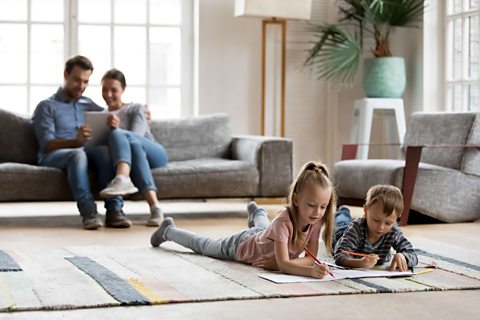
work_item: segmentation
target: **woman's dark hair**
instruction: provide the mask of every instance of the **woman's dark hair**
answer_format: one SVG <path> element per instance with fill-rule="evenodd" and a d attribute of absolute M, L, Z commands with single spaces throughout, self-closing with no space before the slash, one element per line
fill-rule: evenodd
<path fill-rule="evenodd" d="M 113 69 L 108 70 L 103 76 L 101 80 L 102 82 L 107 79 L 110 79 L 119 81 L 121 85 L 123 90 L 125 90 L 126 86 L 126 80 L 124 74 L 119 70 L 115 68 L 111 68 Z"/>

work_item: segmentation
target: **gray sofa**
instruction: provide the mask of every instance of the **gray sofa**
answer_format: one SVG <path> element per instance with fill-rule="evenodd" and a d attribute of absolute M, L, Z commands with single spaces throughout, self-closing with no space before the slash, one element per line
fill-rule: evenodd
<path fill-rule="evenodd" d="M 158 141 L 164 145 L 169 155 L 168 166 L 152 170 L 158 190 L 158 199 L 164 199 L 271 197 L 281 197 L 285 196 L 292 181 L 292 141 L 284 138 L 257 136 L 231 136 L 229 118 L 226 114 L 212 114 L 187 119 L 152 121 L 152 132 Z M 31 124 L 28 119 L 0 109 L 0 201 L 44 201 L 73 200 L 68 186 L 65 173 L 59 169 L 36 166 L 38 148 Z M 98 192 L 94 177 L 90 176 L 94 193 Z"/>
<path fill-rule="evenodd" d="M 368 189 L 374 184 L 392 184 L 403 190 L 405 209 L 402 216 L 401 224 L 407 224 L 409 208 L 426 215 L 445 222 L 462 222 L 480 219 L 480 113 L 467 112 L 465 113 L 415 113 L 410 117 L 404 141 L 405 160 L 376 159 L 360 160 L 350 159 L 355 153 L 355 145 L 345 145 L 343 160 L 336 163 L 333 168 L 333 179 L 341 202 L 348 204 L 361 204 L 366 195 Z"/>

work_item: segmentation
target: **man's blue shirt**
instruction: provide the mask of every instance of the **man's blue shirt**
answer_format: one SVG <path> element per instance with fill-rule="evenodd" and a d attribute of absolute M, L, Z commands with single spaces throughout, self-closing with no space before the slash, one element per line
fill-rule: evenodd
<path fill-rule="evenodd" d="M 56 93 L 49 98 L 40 102 L 37 106 L 33 114 L 32 118 L 34 129 L 39 145 L 40 156 L 42 154 L 50 141 L 54 139 L 76 139 L 77 129 L 84 124 L 84 113 L 87 111 L 103 111 L 104 109 L 87 97 L 82 96 L 75 101 L 69 101 L 62 88 L 59 88 Z"/>

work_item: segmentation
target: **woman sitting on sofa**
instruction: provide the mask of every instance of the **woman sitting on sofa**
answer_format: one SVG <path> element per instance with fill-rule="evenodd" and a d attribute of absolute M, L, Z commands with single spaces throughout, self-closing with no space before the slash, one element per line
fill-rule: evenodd
<path fill-rule="evenodd" d="M 108 138 L 108 145 L 116 172 L 116 176 L 104 190 L 100 191 L 100 197 L 107 197 L 130 194 L 136 192 L 138 188 L 150 206 L 150 216 L 146 226 L 159 226 L 163 219 L 163 215 L 156 194 L 157 189 L 150 169 L 162 167 L 167 164 L 168 156 L 163 146 L 155 141 L 146 118 L 146 106 L 139 103 L 124 103 L 121 97 L 126 87 L 125 75 L 117 69 L 111 69 L 105 73 L 102 79 L 102 96 L 108 106 L 108 110 L 116 116 L 115 120 L 119 122 L 119 129 L 112 130 Z"/>

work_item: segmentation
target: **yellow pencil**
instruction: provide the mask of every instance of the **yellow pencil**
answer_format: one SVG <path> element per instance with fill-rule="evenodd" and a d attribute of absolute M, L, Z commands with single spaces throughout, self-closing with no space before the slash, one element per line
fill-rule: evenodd
<path fill-rule="evenodd" d="M 421 271 L 415 272 L 415 275 L 417 275 L 429 273 L 433 271 L 433 269 L 426 269 Z"/>

